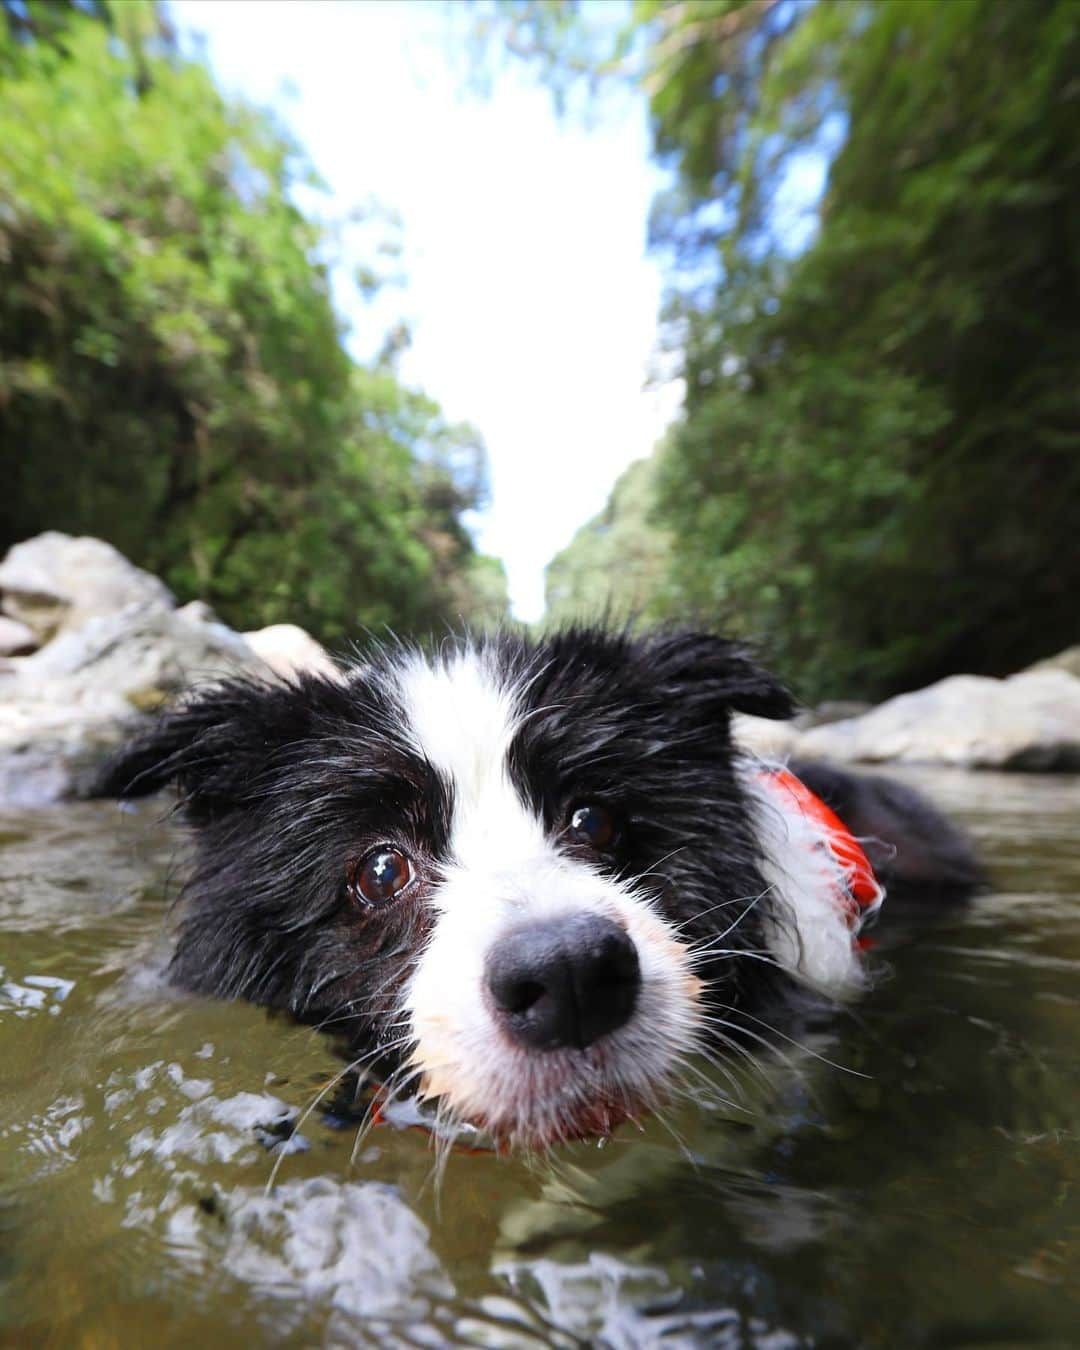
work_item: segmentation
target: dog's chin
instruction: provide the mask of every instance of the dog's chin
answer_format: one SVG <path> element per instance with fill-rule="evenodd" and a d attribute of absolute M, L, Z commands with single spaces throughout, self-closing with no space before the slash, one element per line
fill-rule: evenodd
<path fill-rule="evenodd" d="M 518 1117 L 501 1114 L 497 1116 L 475 1115 L 470 1118 L 458 1116 L 460 1122 L 478 1132 L 498 1152 L 543 1153 L 558 1145 L 586 1141 L 607 1140 L 622 1124 L 633 1120 L 655 1108 L 655 1103 L 649 1107 L 642 1101 L 632 1101 L 599 1094 L 594 1100 L 578 1104 L 563 1114 L 543 1121 L 533 1120 L 527 1115 Z"/>
<path fill-rule="evenodd" d="M 435 1103 L 438 1115 L 481 1132 L 497 1151 L 542 1152 L 562 1143 L 609 1138 L 622 1124 L 652 1113 L 667 1097 L 660 1083 L 629 1083 L 613 1070 L 604 1046 L 598 1044 L 583 1051 L 567 1050 L 541 1054 L 521 1053 L 511 1071 L 467 1074 L 459 1065 L 452 1071 L 427 1069 L 421 1078 L 418 1096 Z"/>
<path fill-rule="evenodd" d="M 645 1111 L 643 1104 L 634 1108 L 626 1102 L 603 1098 L 598 1098 L 557 1121 L 541 1126 L 518 1123 L 482 1127 L 497 1149 L 502 1152 L 542 1153 L 558 1145 L 587 1141 L 599 1141 L 609 1138 L 622 1124 L 634 1119 Z"/>

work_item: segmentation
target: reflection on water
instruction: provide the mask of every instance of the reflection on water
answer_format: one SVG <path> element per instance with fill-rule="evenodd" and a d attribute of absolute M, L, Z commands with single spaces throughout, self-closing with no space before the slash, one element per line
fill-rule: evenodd
<path fill-rule="evenodd" d="M 998 888 L 966 911 L 915 918 L 898 914 L 880 932 L 878 989 L 849 1014 L 810 1029 L 765 1068 L 739 1067 L 740 1104 L 705 1090 L 641 1132 L 626 1128 L 605 1146 L 567 1146 L 541 1165 L 458 1151 L 435 1187 L 429 1141 L 420 1130 L 379 1125 L 359 1142 L 351 1112 L 303 1112 L 342 1067 L 320 1036 L 254 1009 L 172 994 L 160 980 L 178 837 L 146 810 L 87 804 L 0 819 L 0 1345 L 273 1345 L 712 1346 L 1076 1346 L 1080 1321 L 1080 779 L 912 774 L 975 832 Z"/>

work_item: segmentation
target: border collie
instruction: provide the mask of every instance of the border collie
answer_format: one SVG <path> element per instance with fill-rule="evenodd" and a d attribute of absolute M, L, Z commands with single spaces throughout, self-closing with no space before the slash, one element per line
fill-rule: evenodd
<path fill-rule="evenodd" d="M 977 880 L 977 866 L 954 830 L 909 790 L 811 765 L 797 778 L 739 754 L 731 739 L 733 712 L 785 719 L 794 709 L 787 691 L 735 644 L 705 634 L 667 633 L 646 637 L 579 628 L 537 640 L 508 635 L 447 641 L 434 655 L 395 645 L 333 678 L 305 675 L 274 685 L 237 677 L 195 694 L 119 754 L 99 782 L 100 795 L 138 796 L 175 782 L 197 845 L 171 970 L 178 983 L 192 990 L 267 1004 L 344 1033 L 352 1049 L 459 1121 L 481 1127 L 502 1147 L 542 1148 L 564 1139 L 604 1134 L 665 1099 L 694 1050 L 726 1035 L 801 987 L 842 999 L 865 985 L 856 932 L 883 894 L 860 848 L 816 793 L 846 799 L 849 827 L 876 837 L 876 861 L 899 881 L 960 889 Z"/>

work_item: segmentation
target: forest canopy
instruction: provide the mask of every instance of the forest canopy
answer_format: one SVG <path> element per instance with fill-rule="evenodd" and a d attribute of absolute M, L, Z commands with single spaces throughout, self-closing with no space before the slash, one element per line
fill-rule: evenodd
<path fill-rule="evenodd" d="M 660 342 L 685 388 L 684 411 L 651 461 L 624 474 L 607 505 L 549 567 L 549 621 L 604 611 L 707 624 L 756 640 L 805 696 L 880 696 L 960 670 L 1002 675 L 1080 640 L 1080 322 L 1080 0 L 638 0 L 625 7 L 556 0 L 474 0 L 467 11 L 479 48 L 535 64 L 564 107 L 611 81 L 632 81 L 648 101 L 654 153 L 671 182 L 652 210 L 652 244 L 668 279 Z M 465 522 L 487 497 L 486 454 L 478 436 L 400 380 L 392 339 L 377 360 L 352 360 L 331 292 L 334 234 L 298 207 L 318 185 L 300 149 L 269 114 L 221 95 L 204 64 L 182 52 L 153 0 L 0 0 L 0 548 L 46 527 L 102 535 L 185 597 L 202 596 L 238 626 L 292 618 L 330 641 L 382 623 L 416 633 L 456 618 L 498 622 L 508 611 L 502 565 L 477 555 Z M 378 257 L 364 264 L 364 284 L 378 287 Z"/>
<path fill-rule="evenodd" d="M 484 24 L 517 55 L 536 60 L 561 97 L 583 75 L 594 85 L 629 73 L 648 93 L 655 154 L 672 170 L 672 187 L 654 206 L 653 241 L 669 277 L 664 338 L 687 388 L 684 413 L 654 465 L 650 505 L 634 496 L 631 509 L 669 540 L 643 613 L 700 617 L 760 640 L 805 695 L 883 695 L 961 670 L 1003 675 L 1080 639 L 1080 110 L 1080 8 L 1075 0 L 639 0 L 623 32 L 588 27 L 596 8 L 512 0 L 484 10 Z M 617 556 L 595 573 L 586 529 L 549 573 L 549 593 L 584 595 L 583 608 L 601 607 Z M 806 181 L 826 172 L 821 200 L 808 198 Z M 608 526 L 624 518 L 614 497 Z"/>
<path fill-rule="evenodd" d="M 448 423 L 434 402 L 400 383 L 392 352 L 366 366 L 349 358 L 328 281 L 333 239 L 296 206 L 296 185 L 317 186 L 301 151 L 267 113 L 222 97 L 203 64 L 180 53 L 161 8 L 142 0 L 62 4 L 3 0 L 0 16 L 0 474 L 0 549 L 45 528 L 99 535 L 166 580 L 182 599 L 200 595 L 238 627 L 292 619 L 330 641 L 380 623 L 416 632 L 461 615 L 475 621 L 498 620 L 507 610 L 502 565 L 477 556 L 462 519 L 486 498 L 486 456 L 475 431 Z"/>

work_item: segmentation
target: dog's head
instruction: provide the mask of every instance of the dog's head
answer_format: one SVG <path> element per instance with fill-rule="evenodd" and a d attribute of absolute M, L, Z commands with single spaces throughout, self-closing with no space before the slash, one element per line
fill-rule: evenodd
<path fill-rule="evenodd" d="M 176 782 L 198 843 L 173 970 L 188 988 L 275 1005 L 344 1033 L 460 1118 L 483 1126 L 502 1142 L 536 1146 L 609 1129 L 659 1099 L 710 1021 L 709 1007 L 742 1004 L 772 973 L 753 953 L 762 945 L 760 847 L 730 742 L 730 714 L 790 715 L 788 694 L 734 645 L 709 636 L 680 634 L 643 639 L 579 630 L 536 641 L 508 636 L 449 644 L 433 657 L 393 648 L 343 676 L 272 685 L 238 680 L 216 686 L 166 716 L 112 764 L 103 791 L 132 796 Z"/>

